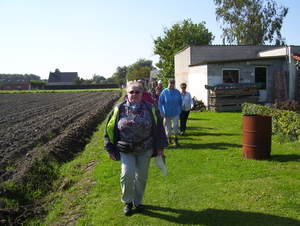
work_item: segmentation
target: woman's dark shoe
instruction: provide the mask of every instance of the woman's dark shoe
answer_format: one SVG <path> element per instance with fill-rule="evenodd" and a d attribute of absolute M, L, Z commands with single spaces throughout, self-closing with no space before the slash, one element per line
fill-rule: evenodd
<path fill-rule="evenodd" d="M 133 205 L 132 203 L 126 203 L 124 207 L 123 213 L 125 213 L 123 214 L 127 216 L 131 214 L 131 212 Z"/>
<path fill-rule="evenodd" d="M 169 145 L 172 144 L 172 140 L 169 136 L 168 138 L 168 143 Z"/>
<path fill-rule="evenodd" d="M 137 205 L 135 206 L 138 213 L 142 212 L 144 210 L 144 206 L 142 205 Z"/>
<path fill-rule="evenodd" d="M 181 145 L 178 143 L 178 138 L 176 138 L 178 137 L 174 138 L 174 142 L 173 145 L 177 147 Z"/>

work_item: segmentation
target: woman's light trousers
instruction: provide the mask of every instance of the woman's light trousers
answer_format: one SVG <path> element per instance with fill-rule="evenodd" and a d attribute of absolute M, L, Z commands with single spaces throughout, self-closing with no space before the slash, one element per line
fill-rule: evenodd
<path fill-rule="evenodd" d="M 178 134 L 179 128 L 178 129 L 179 119 L 179 115 L 177 115 L 173 117 L 165 117 L 164 119 L 164 123 L 166 134 L 167 136 L 171 136 L 172 134 L 172 129 L 173 127 L 174 134 Z M 173 124 L 172 126 L 172 122 L 173 120 Z"/>
<path fill-rule="evenodd" d="M 133 202 L 135 206 L 136 205 L 142 205 L 142 201 L 143 199 L 147 181 L 150 162 L 153 152 L 152 148 L 147 150 L 139 154 L 131 153 L 126 154 L 121 152 L 121 178 L 120 178 L 122 194 L 121 201 L 124 203 L 129 203 Z"/>

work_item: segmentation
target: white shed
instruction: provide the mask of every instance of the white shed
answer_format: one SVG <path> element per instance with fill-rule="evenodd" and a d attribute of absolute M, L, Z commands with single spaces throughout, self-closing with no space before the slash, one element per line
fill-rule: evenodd
<path fill-rule="evenodd" d="M 261 102 L 272 103 L 278 97 L 297 100 L 299 91 L 299 74 L 297 70 L 296 61 L 292 56 L 300 53 L 300 46 L 257 46 L 213 45 L 211 46 L 189 46 L 175 54 L 175 69 L 176 89 L 183 82 L 187 83 L 187 90 L 196 98 L 203 101 L 206 106 L 209 104 L 209 93 L 205 86 L 212 86 L 220 84 L 228 84 L 253 83 L 262 83 L 259 93 L 259 98 Z"/>

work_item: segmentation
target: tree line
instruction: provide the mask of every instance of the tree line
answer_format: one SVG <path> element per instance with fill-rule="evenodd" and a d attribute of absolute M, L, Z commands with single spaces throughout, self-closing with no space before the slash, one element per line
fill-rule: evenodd
<path fill-rule="evenodd" d="M 32 80 L 41 81 L 41 77 L 37 75 L 31 74 L 23 74 L 25 75 L 21 74 L 0 74 L 0 80 L 11 79 L 27 79 Z"/>
<path fill-rule="evenodd" d="M 130 81 L 135 80 L 147 78 L 149 78 L 151 70 L 157 69 L 152 65 L 154 63 L 150 60 L 147 60 L 142 58 L 140 59 L 139 59 L 134 63 L 128 66 L 120 66 L 116 68 L 116 72 L 109 78 L 107 78 L 107 82 L 110 83 L 116 83 L 120 85 L 126 85 L 126 80 Z"/>
<path fill-rule="evenodd" d="M 91 79 L 84 79 L 79 77 L 73 80 L 74 84 L 110 84 L 112 83 L 117 84 L 121 87 L 122 85 L 126 85 L 126 80 L 134 80 L 148 78 L 150 74 L 151 70 L 156 69 L 153 65 L 152 61 L 141 58 L 134 63 L 128 66 L 118 66 L 112 76 L 108 78 L 98 75 L 94 74 Z M 31 81 L 32 89 L 43 89 L 43 86 L 47 84 L 47 80 L 41 80 L 40 76 L 35 75 L 31 74 L 30 75 L 26 74 L 25 75 L 19 74 L 0 74 L 0 86 L 5 79 L 28 79 Z"/>
<path fill-rule="evenodd" d="M 108 78 L 94 74 L 92 78 L 90 79 L 84 79 L 79 77 L 73 80 L 75 85 L 76 84 L 110 84 L 112 83 L 117 84 L 121 87 L 122 85 L 126 85 L 126 81 L 128 80 L 129 81 L 141 79 L 148 78 L 150 74 L 151 70 L 157 69 L 152 65 L 154 63 L 150 60 L 147 60 L 142 58 L 140 59 L 139 59 L 134 63 L 130 65 L 126 66 L 118 66 L 112 76 Z"/>

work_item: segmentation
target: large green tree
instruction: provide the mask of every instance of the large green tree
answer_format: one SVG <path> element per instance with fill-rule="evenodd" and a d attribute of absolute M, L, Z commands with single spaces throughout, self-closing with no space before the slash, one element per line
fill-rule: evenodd
<path fill-rule="evenodd" d="M 187 19 L 174 24 L 171 28 L 164 27 L 163 36 L 157 37 L 154 41 L 154 53 L 159 55 L 159 60 L 156 65 L 160 70 L 158 77 L 161 79 L 166 80 L 174 77 L 174 54 L 186 47 L 190 45 L 206 45 L 211 44 L 214 38 L 213 34 L 205 27 L 205 22 L 194 24 L 191 19 Z"/>
<path fill-rule="evenodd" d="M 115 73 L 112 76 L 113 80 L 114 78 L 115 83 L 118 83 L 119 85 L 119 86 L 127 84 L 126 83 L 126 78 L 127 70 L 127 66 L 118 66 Z"/>
<path fill-rule="evenodd" d="M 216 6 L 216 17 L 217 21 L 221 22 L 223 44 L 227 43 L 231 44 L 246 45 L 261 45 L 267 42 L 274 43 L 276 45 L 285 45 L 285 39 L 280 35 L 284 17 L 288 14 L 288 8 L 281 6 L 277 6 L 277 3 L 273 0 L 213 0 Z"/>
<path fill-rule="evenodd" d="M 140 79 L 149 78 L 150 74 L 150 71 L 154 69 L 153 65 L 151 60 L 140 59 L 136 61 L 138 62 L 133 63 L 132 65 L 128 66 L 127 74 L 126 76 L 129 82 L 130 81 Z"/>
<path fill-rule="evenodd" d="M 94 74 L 92 79 L 94 84 L 100 84 L 102 80 L 106 80 L 107 79 L 103 76 L 98 75 Z"/>

